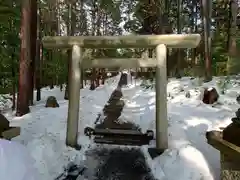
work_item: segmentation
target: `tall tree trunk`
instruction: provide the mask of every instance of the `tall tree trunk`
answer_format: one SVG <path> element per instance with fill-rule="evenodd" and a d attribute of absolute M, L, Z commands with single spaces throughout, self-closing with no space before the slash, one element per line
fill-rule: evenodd
<path fill-rule="evenodd" d="M 86 76 L 85 72 L 86 68 L 85 70 L 82 66 L 81 73 L 81 88 L 80 86 L 81 89 L 84 88 L 84 80 Z M 84 12 L 84 0 L 80 0 L 79 3 L 79 8 L 81 12 Z M 84 35 L 84 31 L 86 31 L 86 29 L 81 29 L 81 35 Z M 81 18 L 84 16 L 80 16 Z M 75 21 L 77 22 L 76 18 Z M 79 20 L 82 21 L 82 19 Z M 85 81 L 86 83 L 86 80 Z"/>
<path fill-rule="evenodd" d="M 37 34 L 36 51 L 36 60 L 35 58 L 36 64 L 36 70 L 35 75 L 36 79 L 35 84 L 37 92 L 36 96 L 36 100 L 39 101 L 41 100 L 41 69 L 42 65 L 41 67 L 42 57 L 42 52 L 41 35 L 41 10 L 39 6 L 38 7 L 37 24 Z"/>
<path fill-rule="evenodd" d="M 71 74 L 71 56 L 72 58 L 71 54 L 71 50 L 69 48 L 67 51 L 67 61 L 68 67 L 67 65 L 68 71 L 68 73 L 66 81 L 66 87 L 65 92 L 64 99 L 67 100 L 69 99 L 69 95 L 70 91 L 69 90 L 70 84 L 71 80 L 70 82 Z"/>
<path fill-rule="evenodd" d="M 205 46 L 204 50 L 205 56 L 205 82 L 213 80 L 212 79 L 212 69 L 211 49 L 211 36 L 210 38 L 211 18 L 210 12 L 211 10 L 210 3 L 212 3 L 211 1 L 207 0 L 202 0 L 203 16 L 204 34 L 204 40 Z"/>
<path fill-rule="evenodd" d="M 56 2 L 57 14 L 57 35 L 60 36 L 62 35 L 61 30 L 61 20 L 60 7 L 60 3 L 59 1 L 61 0 L 57 0 Z M 59 57 L 59 61 L 62 61 L 62 56 L 61 49 L 57 49 L 59 50 L 57 51 L 59 56 L 57 57 Z M 62 91 L 63 87 L 62 81 L 60 79 L 60 91 Z M 59 81 L 59 78 L 58 79 Z"/>
<path fill-rule="evenodd" d="M 30 55 L 31 57 L 31 64 L 30 62 L 31 70 L 31 74 L 29 78 L 30 87 L 29 98 L 29 105 L 33 105 L 34 93 L 34 84 L 35 78 L 34 80 L 35 74 L 35 63 L 36 51 L 36 47 L 37 29 L 37 0 L 31 0 L 31 14 L 30 19 L 31 19 L 30 23 L 31 25 L 30 29 L 31 33 L 30 31 L 31 51 Z"/>
<path fill-rule="evenodd" d="M 11 66 L 12 72 L 12 97 L 13 95 L 12 104 L 12 110 L 15 110 L 16 106 L 16 82 L 15 77 L 16 79 L 15 66 L 14 60 L 15 58 L 14 59 L 15 54 L 14 56 L 15 50 L 15 48 L 13 48 L 13 51 L 11 59 L 12 61 L 12 66 L 11 64 L 12 68 Z"/>
<path fill-rule="evenodd" d="M 238 4 L 237 0 L 231 0 L 230 3 L 230 13 L 231 11 L 230 18 L 230 22 L 231 26 L 230 27 L 229 43 L 229 56 L 227 64 L 227 68 L 228 74 L 236 74 L 240 72 L 240 69 L 239 71 L 240 65 L 237 50 L 237 45 L 236 41 L 237 33 L 237 18 L 238 8 Z"/>
<path fill-rule="evenodd" d="M 197 33 L 197 27 L 196 29 L 197 24 L 197 20 L 194 19 L 197 19 L 197 2 L 196 0 L 192 0 L 191 13 L 191 33 Z M 195 63 L 196 55 L 196 48 L 194 48 L 192 49 L 191 60 L 191 67 L 193 67 Z M 196 21 L 196 25 L 195 23 Z"/>
<path fill-rule="evenodd" d="M 67 65 L 68 71 L 68 72 L 66 80 L 66 86 L 64 98 L 66 100 L 70 99 L 69 98 L 69 91 L 70 93 L 69 89 L 70 85 L 71 69 L 71 49 L 68 49 L 67 52 L 67 61 L 68 67 Z M 68 4 L 68 16 L 67 29 L 67 33 L 69 37 L 71 34 L 71 24 L 72 8 L 72 4 L 70 4 L 72 3 Z"/>
<path fill-rule="evenodd" d="M 105 84 L 106 74 L 106 69 L 104 68 L 103 67 L 101 72 L 102 76 L 102 80 L 101 84 L 104 85 Z"/>
<path fill-rule="evenodd" d="M 96 28 L 96 15 L 97 9 L 96 0 L 92 0 L 92 11 L 91 9 L 92 13 L 92 36 L 96 35 L 95 34 Z M 91 81 L 90 90 L 95 90 L 96 86 L 95 82 L 96 80 L 96 68 L 92 68 L 91 80 L 89 81 Z M 96 51 L 94 48 L 92 51 L 92 56 L 94 56 Z"/>
<path fill-rule="evenodd" d="M 98 4 L 97 9 L 97 18 L 98 16 L 96 24 L 97 32 L 97 36 L 101 36 L 101 30 L 100 32 L 101 27 L 101 23 L 102 15 L 101 8 L 99 6 Z M 95 81 L 96 81 L 96 87 L 99 87 L 100 86 L 101 70 L 100 68 L 96 68 L 96 73 L 97 73 Z M 97 53 L 100 57 L 103 53 L 104 52 L 100 49 L 99 50 L 98 48 Z"/>
<path fill-rule="evenodd" d="M 200 9 L 198 12 L 198 9 L 197 0 L 192 0 L 195 1 L 196 4 L 195 5 L 196 10 L 195 8 L 195 15 L 194 20 L 195 28 L 194 26 L 195 33 L 198 33 L 199 29 L 198 31 L 198 22 L 197 24 L 198 20 L 198 13 L 201 13 Z M 194 65 L 197 65 L 199 61 L 198 60 L 197 56 L 198 56 L 197 52 L 197 48 L 193 49 L 196 50 L 194 52 L 195 54 Z M 201 48 L 201 40 L 200 43 L 198 47 Z"/>
<path fill-rule="evenodd" d="M 53 36 L 57 35 L 56 34 L 56 27 L 55 29 L 56 21 L 56 12 L 55 14 L 56 8 L 56 1 L 48 1 L 49 3 L 49 18 L 47 26 L 48 34 L 48 35 Z M 53 64 L 54 53 L 54 49 L 49 49 L 48 52 L 48 57 L 47 59 L 49 63 L 47 64 L 48 66 L 48 68 L 50 68 L 52 72 L 48 74 L 48 84 L 51 90 L 52 88 L 53 90 L 54 86 L 55 75 L 54 70 L 55 70 Z"/>
<path fill-rule="evenodd" d="M 177 3 L 177 33 L 180 34 L 181 34 L 181 8 L 182 0 L 178 0 Z M 176 78 L 181 78 L 181 60 L 182 62 L 181 57 L 181 50 L 179 49 L 177 49 L 177 60 L 176 75 L 175 73 Z"/>
<path fill-rule="evenodd" d="M 15 48 L 14 43 L 13 45 L 11 41 L 11 63 L 12 79 L 12 110 L 15 110 L 16 106 L 16 80 L 15 65 Z M 14 23 L 12 17 L 9 22 L 9 26 L 12 30 Z"/>
<path fill-rule="evenodd" d="M 21 21 L 21 35 L 20 33 L 21 39 L 21 50 L 20 54 L 19 73 L 18 96 L 17 101 L 17 109 L 16 116 L 21 116 L 26 114 L 30 112 L 29 105 L 29 96 L 28 98 L 30 88 L 29 84 L 30 68 L 30 63 L 31 59 L 30 55 L 31 47 L 30 36 L 29 38 L 30 32 L 30 28 L 31 24 L 29 23 L 30 21 L 31 11 L 30 13 L 31 5 L 31 0 L 23 0 L 22 4 Z"/>
<path fill-rule="evenodd" d="M 54 89 L 54 78 L 53 74 L 51 74 L 49 79 L 50 81 L 49 80 L 50 89 Z M 51 49 L 50 51 L 49 49 L 49 57 L 48 61 L 52 62 L 53 60 L 54 55 L 53 51 L 55 51 Z M 55 36 L 53 34 L 52 28 L 51 31 L 51 36 Z M 50 68 L 51 67 L 53 71 L 54 69 L 52 65 L 51 64 Z"/>
<path fill-rule="evenodd" d="M 225 8 L 228 9 L 228 22 L 226 26 L 227 26 L 226 30 L 227 36 L 228 34 L 227 38 L 226 47 L 229 51 L 229 47 L 231 46 L 229 46 L 231 34 L 232 17 L 232 13 L 231 6 L 232 2 L 231 4 L 231 0 L 228 1 L 230 2 L 225 4 Z"/>

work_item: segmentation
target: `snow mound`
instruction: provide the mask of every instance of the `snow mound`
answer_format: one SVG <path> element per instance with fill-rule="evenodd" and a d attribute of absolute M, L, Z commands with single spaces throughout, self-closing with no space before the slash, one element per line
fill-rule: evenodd
<path fill-rule="evenodd" d="M 41 179 L 39 175 L 37 170 L 31 165 L 34 164 L 34 159 L 31 157 L 29 152 L 27 148 L 22 145 L 18 143 L 0 139 L 0 179 L 3 180 L 39 180 Z"/>

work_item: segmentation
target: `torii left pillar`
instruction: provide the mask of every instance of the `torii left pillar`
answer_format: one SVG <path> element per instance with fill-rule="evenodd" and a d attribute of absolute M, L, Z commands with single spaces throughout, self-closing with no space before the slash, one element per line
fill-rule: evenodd
<path fill-rule="evenodd" d="M 79 112 L 80 104 L 79 100 L 80 96 L 81 80 L 81 74 L 82 54 L 82 49 L 81 47 L 77 45 L 73 45 L 72 50 L 72 54 L 70 70 L 71 71 L 70 75 L 71 75 L 69 86 L 70 84 L 69 93 L 69 100 L 68 111 L 67 128 L 66 141 L 66 145 L 73 147 L 77 149 L 79 148 L 78 141 L 77 143 L 78 138 Z"/>

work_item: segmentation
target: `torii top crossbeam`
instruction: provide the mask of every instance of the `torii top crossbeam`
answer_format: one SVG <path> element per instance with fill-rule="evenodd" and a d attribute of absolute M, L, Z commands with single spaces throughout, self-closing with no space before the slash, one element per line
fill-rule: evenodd
<path fill-rule="evenodd" d="M 46 48 L 72 48 L 73 45 L 78 45 L 83 48 L 97 48 L 95 49 L 104 48 L 151 48 L 155 47 L 160 44 L 165 44 L 169 48 L 196 48 L 199 43 L 201 38 L 200 34 L 172 34 L 170 35 L 136 35 L 114 36 L 47 36 L 43 38 L 43 46 Z"/>

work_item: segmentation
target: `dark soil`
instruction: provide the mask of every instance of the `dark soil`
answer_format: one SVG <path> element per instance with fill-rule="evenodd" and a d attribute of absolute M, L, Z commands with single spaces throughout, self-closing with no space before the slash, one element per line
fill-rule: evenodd
<path fill-rule="evenodd" d="M 55 180 L 112 180 L 157 180 L 153 176 L 150 169 L 146 163 L 144 156 L 140 150 L 135 148 L 129 149 L 124 149 L 116 148 L 114 149 L 103 148 L 91 150 L 87 152 L 87 161 L 88 166 L 89 165 L 93 167 L 80 167 L 76 165 L 72 165 L 63 176 Z M 92 164 L 97 163 L 91 160 L 98 160 L 97 166 L 91 165 Z"/>
<path fill-rule="evenodd" d="M 147 165 L 145 161 L 144 155 L 142 153 L 139 149 L 131 149 L 125 150 L 117 148 L 112 150 L 104 149 L 96 153 L 102 157 L 102 161 L 103 163 L 99 166 L 95 176 L 95 180 L 148 180 L 154 180 L 153 176 L 152 176 L 150 168 Z"/>

